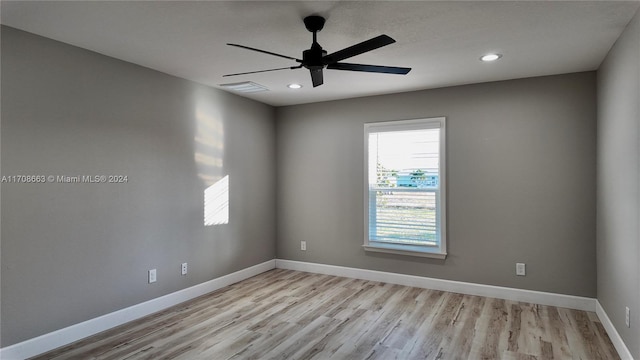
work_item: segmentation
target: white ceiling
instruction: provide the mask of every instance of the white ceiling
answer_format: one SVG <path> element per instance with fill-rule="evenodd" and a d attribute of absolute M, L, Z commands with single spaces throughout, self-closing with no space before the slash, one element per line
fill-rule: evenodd
<path fill-rule="evenodd" d="M 640 5 L 639 1 L 468 1 L 226 1 L 5 1 L 1 2 L 1 20 L 3 24 L 98 52 L 110 56 L 218 88 L 224 83 L 252 81 L 270 88 L 268 92 L 242 95 L 269 104 L 278 106 L 499 80 L 592 70 L 596 69 Z M 311 34 L 305 29 L 302 19 L 311 13 L 327 17 L 325 28 L 318 35 L 318 42 L 330 53 L 384 33 L 395 39 L 396 43 L 350 59 L 349 62 L 408 67 L 414 68 L 407 76 L 326 70 L 324 85 L 313 89 L 308 71 L 301 69 L 222 78 L 224 74 L 298 65 L 293 61 L 224 45 L 228 43 L 237 43 L 299 58 L 311 43 Z M 494 63 L 481 63 L 478 57 L 487 52 L 501 52 L 505 57 Z M 285 85 L 296 82 L 304 85 L 300 90 L 290 90 Z"/>

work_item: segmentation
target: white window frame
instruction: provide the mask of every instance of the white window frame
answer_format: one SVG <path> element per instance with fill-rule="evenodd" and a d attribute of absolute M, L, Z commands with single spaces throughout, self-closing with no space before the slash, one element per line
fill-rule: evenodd
<path fill-rule="evenodd" d="M 445 259 L 447 254 L 446 249 L 446 180 L 446 118 L 442 117 L 393 121 L 369 123 L 364 123 L 364 231 L 364 243 L 363 248 L 368 251 Z M 440 128 L 439 137 L 439 187 L 436 198 L 436 215 L 440 231 L 440 238 L 437 246 L 428 246 L 386 243 L 370 241 L 369 232 L 369 152 L 369 134 L 379 132 L 433 129 Z"/>

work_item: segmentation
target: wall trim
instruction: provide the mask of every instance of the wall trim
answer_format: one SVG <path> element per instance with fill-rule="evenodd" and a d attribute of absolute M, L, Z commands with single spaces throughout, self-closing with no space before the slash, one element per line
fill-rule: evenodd
<path fill-rule="evenodd" d="M 498 298 L 508 300 L 525 302 L 594 312 L 596 308 L 596 299 L 592 298 L 544 292 L 464 282 L 378 271 L 297 261 L 276 259 L 276 268 L 294 270 L 374 281 L 459 293 L 464 294 Z"/>
<path fill-rule="evenodd" d="M 275 260 L 271 260 L 210 280 L 185 289 L 181 290 L 141 303 L 73 325 L 0 349 L 0 359 L 7 360 L 20 360 L 35 356 L 123 324 L 165 309 L 251 277 L 275 268 Z"/>
<path fill-rule="evenodd" d="M 611 321 L 604 309 L 601 305 L 597 299 L 596 301 L 596 313 L 599 319 L 606 331 L 608 335 L 619 355 L 622 360 L 634 360 L 634 359 L 630 351 L 627 347 L 622 338 Z"/>

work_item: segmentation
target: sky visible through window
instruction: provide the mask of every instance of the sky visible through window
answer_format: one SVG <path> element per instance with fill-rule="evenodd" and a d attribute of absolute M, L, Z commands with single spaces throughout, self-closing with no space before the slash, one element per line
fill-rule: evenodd
<path fill-rule="evenodd" d="M 424 129 L 420 130 L 413 130 L 369 133 L 369 181 L 370 185 L 376 184 L 380 185 L 380 177 L 387 177 L 420 170 L 437 174 L 439 166 L 439 129 Z"/>

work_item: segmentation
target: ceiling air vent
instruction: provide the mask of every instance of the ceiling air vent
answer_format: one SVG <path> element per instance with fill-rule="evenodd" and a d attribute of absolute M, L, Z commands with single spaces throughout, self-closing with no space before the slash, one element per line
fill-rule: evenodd
<path fill-rule="evenodd" d="M 219 85 L 226 89 L 238 92 L 245 93 L 253 93 L 265 91 L 269 91 L 269 89 L 262 85 L 253 82 L 247 81 L 245 82 L 234 83 L 224 84 Z"/>

